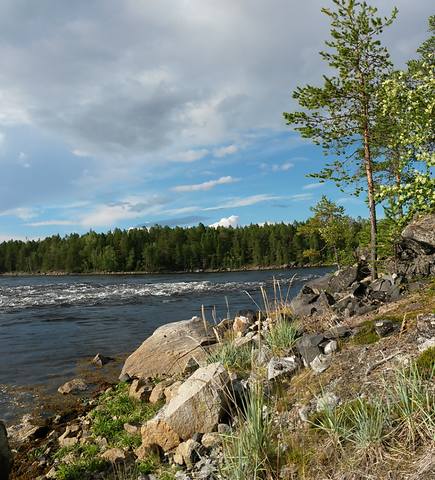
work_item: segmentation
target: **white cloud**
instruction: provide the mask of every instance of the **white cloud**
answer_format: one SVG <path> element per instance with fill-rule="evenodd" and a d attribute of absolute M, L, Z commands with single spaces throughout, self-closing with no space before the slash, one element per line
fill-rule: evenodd
<path fill-rule="evenodd" d="M 188 163 L 197 161 L 203 158 L 209 154 L 209 151 L 206 149 L 199 149 L 197 150 L 190 150 L 180 153 L 177 154 L 173 156 L 173 160 L 185 163 Z"/>
<path fill-rule="evenodd" d="M 255 204 L 273 200 L 277 200 L 283 198 L 283 197 L 277 195 L 263 194 L 257 194 L 259 195 L 254 195 L 243 198 L 236 198 L 229 201 L 223 204 L 217 206 L 205 208 L 202 210 L 207 211 L 216 210 L 230 208 L 243 207 L 250 206 Z"/>
<path fill-rule="evenodd" d="M 321 182 L 318 183 L 313 183 L 305 185 L 301 188 L 304 190 L 310 190 L 319 188 L 325 185 Z"/>
<path fill-rule="evenodd" d="M 232 144 L 227 146 L 221 147 L 214 150 L 214 156 L 218 158 L 220 158 L 236 153 L 239 149 L 236 145 Z"/>
<path fill-rule="evenodd" d="M 2 211 L 0 211 L 0 216 L 13 216 L 25 221 L 29 220 L 38 216 L 38 214 L 37 210 L 31 208 L 25 207 L 20 207 L 16 208 Z"/>
<path fill-rule="evenodd" d="M 239 181 L 239 179 L 234 178 L 231 176 L 224 176 L 216 180 L 212 180 L 201 183 L 200 184 L 182 185 L 172 188 L 173 191 L 180 192 L 202 191 L 206 191 L 211 189 L 218 185 L 229 184 Z"/>
<path fill-rule="evenodd" d="M 313 198 L 313 194 L 309 193 L 303 193 L 299 194 L 295 194 L 290 196 L 290 199 L 293 200 L 297 201 L 310 200 Z"/>
<path fill-rule="evenodd" d="M 72 149 L 72 154 L 78 157 L 87 157 L 91 156 L 90 153 L 87 152 L 79 149 L 74 149 L 73 151 Z"/>
<path fill-rule="evenodd" d="M 62 226 L 73 225 L 77 223 L 69 220 L 44 220 L 46 221 L 32 222 L 28 223 L 25 225 L 33 227 L 50 226 Z"/>
<path fill-rule="evenodd" d="M 214 228 L 221 227 L 237 227 L 239 220 L 240 217 L 236 215 L 230 215 L 232 216 L 221 218 L 219 221 L 212 224 L 209 226 Z"/>
<path fill-rule="evenodd" d="M 280 164 L 276 164 L 272 165 L 272 171 L 275 172 L 280 172 L 287 171 L 293 167 L 294 167 L 294 164 L 290 162 L 285 162 L 287 163 Z"/>

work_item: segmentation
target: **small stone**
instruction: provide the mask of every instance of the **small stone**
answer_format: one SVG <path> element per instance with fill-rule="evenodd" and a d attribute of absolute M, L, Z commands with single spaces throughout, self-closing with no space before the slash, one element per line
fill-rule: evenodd
<path fill-rule="evenodd" d="M 217 429 L 218 433 L 222 435 L 223 434 L 227 434 L 227 435 L 231 433 L 231 429 L 230 425 L 223 423 L 219 423 Z"/>
<path fill-rule="evenodd" d="M 135 424 L 125 423 L 123 426 L 124 430 L 128 433 L 132 435 L 140 434 L 140 430 L 141 426 L 140 424 Z"/>
<path fill-rule="evenodd" d="M 130 398 L 144 402 L 148 402 L 153 389 L 152 385 L 150 385 L 138 379 L 134 379 L 129 389 L 129 394 L 128 394 Z"/>
<path fill-rule="evenodd" d="M 87 390 L 88 386 L 86 382 L 81 378 L 77 378 L 67 382 L 58 388 L 58 392 L 62 394 L 74 394 Z"/>
<path fill-rule="evenodd" d="M 435 347 L 435 337 L 433 337 L 429 339 L 421 339 L 423 340 L 418 347 L 419 352 L 423 352 L 431 348 Z"/>
<path fill-rule="evenodd" d="M 324 347 L 324 353 L 327 355 L 331 354 L 336 351 L 337 351 L 338 347 L 338 344 L 336 340 L 330 340 Z"/>
<path fill-rule="evenodd" d="M 213 448 L 220 445 L 222 442 L 222 435 L 216 432 L 210 432 L 212 433 L 207 433 L 203 435 L 201 442 L 204 447 L 208 449 Z"/>
<path fill-rule="evenodd" d="M 132 460 L 131 456 L 132 455 L 119 448 L 112 448 L 102 453 L 101 458 L 113 464 L 127 463 L 128 461 Z"/>
<path fill-rule="evenodd" d="M 290 357 L 276 358 L 272 358 L 269 363 L 267 367 L 267 378 L 269 381 L 279 378 L 292 376 L 296 372 L 299 367 L 299 363 L 294 355 Z"/>
<path fill-rule="evenodd" d="M 153 404 L 157 403 L 161 401 L 165 400 L 165 389 L 173 383 L 173 380 L 169 379 L 167 379 L 158 383 L 153 389 L 149 397 L 149 402 Z"/>
<path fill-rule="evenodd" d="M 387 336 L 393 332 L 395 328 L 394 323 L 390 320 L 380 320 L 375 322 L 374 326 L 375 330 L 379 337 L 383 337 Z"/>
<path fill-rule="evenodd" d="M 328 369 L 331 364 L 331 356 L 326 355 L 322 354 L 319 354 L 310 364 L 310 366 L 314 372 L 315 372 L 319 374 Z"/>
<path fill-rule="evenodd" d="M 234 321 L 233 326 L 233 328 L 234 332 L 243 334 L 248 328 L 249 326 L 249 321 L 247 317 L 243 316 L 237 316 Z"/>
<path fill-rule="evenodd" d="M 185 442 L 181 443 L 176 449 L 174 457 L 174 462 L 180 465 L 185 464 L 188 468 L 192 468 L 192 467 L 195 462 L 199 457 L 199 452 L 201 452 L 201 445 L 193 439 L 190 439 Z"/>
<path fill-rule="evenodd" d="M 97 355 L 93 358 L 92 363 L 98 367 L 102 367 L 108 363 L 115 360 L 111 357 L 108 357 L 103 355 L 99 353 L 97 353 Z"/>

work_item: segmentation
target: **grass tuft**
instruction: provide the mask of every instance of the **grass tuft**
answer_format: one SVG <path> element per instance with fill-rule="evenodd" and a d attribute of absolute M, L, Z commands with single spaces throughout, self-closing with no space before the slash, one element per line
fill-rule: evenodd
<path fill-rule="evenodd" d="M 356 345 L 364 345 L 376 343 L 380 338 L 377 334 L 375 330 L 373 321 L 365 321 L 360 327 L 359 331 L 352 337 L 352 343 Z"/>
<path fill-rule="evenodd" d="M 265 340 L 266 343 L 272 351 L 275 354 L 279 355 L 285 353 L 289 349 L 293 347 L 298 336 L 298 330 L 296 326 L 288 321 L 289 320 L 283 318 L 279 318 L 271 327 L 269 331 L 266 333 Z"/>
<path fill-rule="evenodd" d="M 219 362 L 223 364 L 226 369 L 239 372 L 249 371 L 251 369 L 252 359 L 252 348 L 250 345 L 246 345 L 238 347 L 232 342 L 227 342 L 225 341 L 219 345 L 217 350 L 209 355 L 207 361 L 209 364 Z"/>

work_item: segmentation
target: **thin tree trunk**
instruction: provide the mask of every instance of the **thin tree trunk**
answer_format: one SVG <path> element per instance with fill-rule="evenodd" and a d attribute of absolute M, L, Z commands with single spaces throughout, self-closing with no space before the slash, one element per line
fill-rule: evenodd
<path fill-rule="evenodd" d="M 377 225 L 374 192 L 374 187 L 372 165 L 370 146 L 370 140 L 368 124 L 366 122 L 364 129 L 364 162 L 367 180 L 369 208 L 370 213 L 371 239 L 370 251 L 371 274 L 372 280 L 377 279 Z"/>

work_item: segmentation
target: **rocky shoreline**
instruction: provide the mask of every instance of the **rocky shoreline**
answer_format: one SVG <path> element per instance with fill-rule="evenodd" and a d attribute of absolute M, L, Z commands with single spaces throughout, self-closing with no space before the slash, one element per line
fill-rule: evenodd
<path fill-rule="evenodd" d="M 307 283 L 289 305 L 277 299 L 265 299 L 263 311 L 245 310 L 214 325 L 198 317 L 161 326 L 124 362 L 118 384 L 104 385 L 89 397 L 84 396 L 88 385 L 83 379 L 75 379 L 60 387 L 61 394 L 78 398 L 76 406 L 66 413 L 56 415 L 37 425 L 29 418 L 21 426 L 8 428 L 9 443 L 4 425 L 0 425 L 0 479 L 23 480 L 27 479 L 200 480 L 256 478 L 413 479 L 417 470 L 419 480 L 433 478 L 435 463 L 431 458 L 435 429 L 434 361 L 435 357 L 435 219 L 434 215 L 413 223 L 403 232 L 396 271 L 371 280 L 364 262 Z M 412 412 L 412 421 L 420 426 L 414 431 L 400 409 L 406 387 L 410 381 L 428 401 Z M 110 359 L 100 356 L 93 360 L 103 370 Z M 383 422 L 374 435 L 371 420 L 379 416 Z M 371 430 L 362 442 L 363 415 Z M 404 390 L 399 392 L 401 374 L 404 379 Z M 402 447 L 408 454 L 396 456 Z"/>

